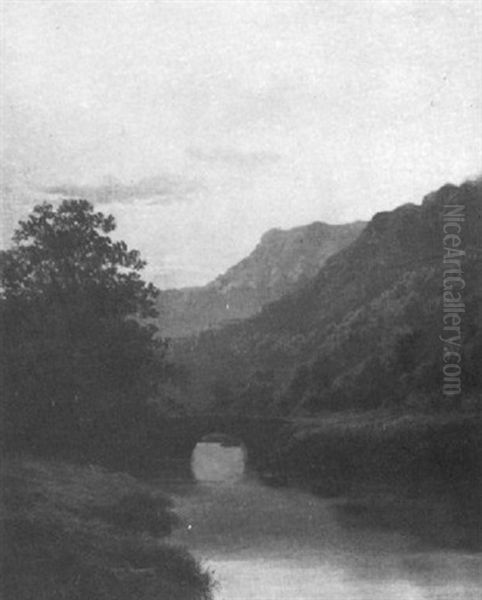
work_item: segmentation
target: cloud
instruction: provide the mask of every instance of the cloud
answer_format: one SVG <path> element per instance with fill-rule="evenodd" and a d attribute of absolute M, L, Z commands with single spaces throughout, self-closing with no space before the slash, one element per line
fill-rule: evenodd
<path fill-rule="evenodd" d="M 188 155 L 196 160 L 208 163 L 216 163 L 228 165 L 241 168 L 252 168 L 275 163 L 281 160 L 281 155 L 275 152 L 261 151 L 245 151 L 228 148 L 217 147 L 209 150 L 202 150 L 198 148 L 189 148 L 187 151 Z"/>
<path fill-rule="evenodd" d="M 154 177 L 144 178 L 138 181 L 126 184 L 114 178 L 109 178 L 104 182 L 98 185 L 87 185 L 65 184 L 45 187 L 41 190 L 49 195 L 82 198 L 98 204 L 108 204 L 114 202 L 123 202 L 128 203 L 136 199 L 143 199 L 165 205 L 189 200 L 193 194 L 201 190 L 202 184 L 195 180 L 187 180 L 177 176 L 164 175 Z"/>

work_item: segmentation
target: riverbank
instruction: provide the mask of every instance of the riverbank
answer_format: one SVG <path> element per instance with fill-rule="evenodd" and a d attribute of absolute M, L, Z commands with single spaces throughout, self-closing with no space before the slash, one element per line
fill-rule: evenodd
<path fill-rule="evenodd" d="M 11 457 L 2 464 L 2 572 L 3 599 L 8 600 L 64 600 L 209 600 L 211 596 L 211 578 L 188 552 L 163 542 L 160 538 L 167 538 L 177 523 L 171 500 L 157 489 L 124 473 L 114 473 L 98 466 L 80 466 L 63 462 Z"/>
<path fill-rule="evenodd" d="M 276 452 L 274 467 L 267 468 L 268 478 L 275 483 L 295 485 L 308 489 L 320 497 L 342 497 L 338 510 L 339 518 L 348 524 L 415 533 L 428 543 L 436 546 L 482 550 L 482 417 L 476 414 L 421 414 L 403 415 L 375 412 L 374 413 L 328 414 L 322 419 L 300 419 L 284 431 Z"/>

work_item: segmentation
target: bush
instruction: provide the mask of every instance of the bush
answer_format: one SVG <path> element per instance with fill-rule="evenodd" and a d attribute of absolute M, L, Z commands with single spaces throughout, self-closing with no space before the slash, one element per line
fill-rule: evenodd
<path fill-rule="evenodd" d="M 399 485 L 408 490 L 415 490 L 421 487 L 431 488 L 443 485 L 456 487 L 468 481 L 474 484 L 482 480 L 482 446 L 481 442 L 482 420 L 476 416 L 447 415 L 443 416 L 417 415 L 393 416 L 368 413 L 330 417 L 314 423 L 309 422 L 294 426 L 289 439 L 282 449 L 282 453 L 289 470 L 302 480 L 314 482 L 320 492 L 334 490 L 338 493 L 346 492 L 353 486 L 369 483 Z"/>
<path fill-rule="evenodd" d="M 94 467 L 82 467 L 61 463 L 17 459 L 6 461 L 3 471 L 4 504 L 1 521 L 4 549 L 2 567 L 3 600 L 208 600 L 211 596 L 211 578 L 187 551 L 160 543 L 157 535 L 167 535 L 176 521 L 170 499 L 150 489 L 130 476 Z"/>
<path fill-rule="evenodd" d="M 124 530 L 139 533 L 147 533 L 154 536 L 165 536 L 170 534 L 174 526 L 180 521 L 172 510 L 172 501 L 164 496 L 155 496 L 148 492 L 138 491 L 124 496 L 114 504 L 93 509 L 92 514 L 101 517 L 104 521 Z"/>

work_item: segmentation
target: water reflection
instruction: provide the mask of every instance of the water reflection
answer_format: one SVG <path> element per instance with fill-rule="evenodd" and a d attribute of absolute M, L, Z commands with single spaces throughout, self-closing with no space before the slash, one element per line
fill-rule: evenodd
<path fill-rule="evenodd" d="M 196 446 L 193 452 L 191 462 L 191 469 L 196 480 L 204 482 L 232 482 L 241 479 L 245 471 L 246 461 L 246 451 L 243 445 L 236 441 L 219 435 L 203 438 Z"/>
<path fill-rule="evenodd" d="M 482 553 L 444 549 L 427 549 L 416 536 L 372 526 L 356 527 L 338 518 L 340 499 L 326 500 L 296 489 L 267 487 L 250 471 L 233 485 L 197 485 L 187 480 L 171 486 L 169 491 L 173 496 L 183 524 L 174 534 L 172 542 L 186 546 L 213 571 L 219 584 L 215 592 L 216 600 L 480 600 L 482 587 Z M 220 443 L 201 442 L 193 456 L 192 467 L 197 466 L 202 481 L 220 481 L 222 472 L 231 481 L 242 474 L 240 446 L 228 449 Z M 234 472 L 226 469 L 226 462 L 234 468 Z M 200 459 L 207 456 L 207 463 Z"/>

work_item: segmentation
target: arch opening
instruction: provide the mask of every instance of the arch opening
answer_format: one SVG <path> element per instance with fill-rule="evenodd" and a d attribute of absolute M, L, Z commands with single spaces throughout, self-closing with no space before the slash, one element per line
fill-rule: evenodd
<path fill-rule="evenodd" d="M 213 432 L 202 437 L 196 445 L 191 456 L 191 470 L 194 477 L 197 481 L 204 482 L 231 482 L 239 480 L 244 476 L 247 462 L 247 450 L 245 444 L 237 437 L 222 433 L 217 432 Z"/>

